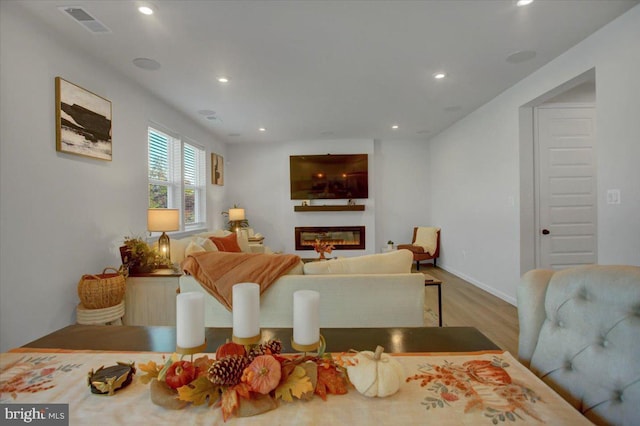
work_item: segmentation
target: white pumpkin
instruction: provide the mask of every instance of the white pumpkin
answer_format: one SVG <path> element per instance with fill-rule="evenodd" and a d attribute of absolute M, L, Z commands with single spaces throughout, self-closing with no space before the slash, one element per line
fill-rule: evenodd
<path fill-rule="evenodd" d="M 404 371 L 402 365 L 395 359 L 389 355 L 383 353 L 384 349 L 382 346 L 377 346 L 375 353 L 371 351 L 362 351 L 357 353 L 354 357 L 355 365 L 347 367 L 348 376 L 351 382 L 360 393 L 368 397 L 385 397 L 395 394 L 399 389 L 401 384 L 404 380 Z"/>

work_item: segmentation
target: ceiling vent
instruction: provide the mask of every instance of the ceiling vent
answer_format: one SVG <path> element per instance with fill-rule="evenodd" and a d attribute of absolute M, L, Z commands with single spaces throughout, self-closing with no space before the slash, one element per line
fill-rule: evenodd
<path fill-rule="evenodd" d="M 76 21 L 80 24 L 86 29 L 92 33 L 97 34 L 102 34 L 111 33 L 112 31 L 107 27 L 95 18 L 88 13 L 85 9 L 79 7 L 69 6 L 63 6 L 58 9 Z"/>

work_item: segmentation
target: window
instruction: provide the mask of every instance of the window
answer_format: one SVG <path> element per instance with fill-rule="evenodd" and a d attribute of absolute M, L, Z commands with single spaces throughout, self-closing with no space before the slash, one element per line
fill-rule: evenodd
<path fill-rule="evenodd" d="M 201 148 L 192 143 L 184 142 L 177 137 L 170 135 L 155 128 L 148 127 L 148 156 L 149 208 L 176 208 L 181 210 L 181 229 L 185 230 L 206 227 L 205 155 L 205 151 Z"/>

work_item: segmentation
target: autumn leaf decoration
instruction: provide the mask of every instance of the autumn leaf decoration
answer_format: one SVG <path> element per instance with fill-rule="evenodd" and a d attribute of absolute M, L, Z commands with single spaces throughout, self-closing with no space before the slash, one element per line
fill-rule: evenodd
<path fill-rule="evenodd" d="M 147 373 L 139 377 L 143 384 L 148 384 L 153 378 L 157 378 L 159 373 L 163 366 L 157 364 L 153 361 L 149 361 L 148 363 L 144 364 L 140 364 L 138 367 L 142 372 Z"/>
<path fill-rule="evenodd" d="M 239 399 L 237 391 L 230 388 L 223 391 L 221 399 L 221 408 L 223 415 L 223 420 L 226 422 L 236 411 L 239 407 Z"/>
<path fill-rule="evenodd" d="M 294 366 L 293 370 L 283 382 L 276 388 L 275 393 L 276 399 L 281 399 L 287 402 L 294 402 L 294 397 L 299 399 L 302 398 L 305 393 L 310 392 L 314 390 L 311 380 L 308 376 L 304 368 L 300 366 Z"/>
<path fill-rule="evenodd" d="M 347 388 L 343 370 L 342 372 L 335 366 L 328 363 L 323 363 L 318 369 L 318 382 L 316 386 L 315 393 L 321 397 L 322 399 L 326 401 L 326 394 L 337 394 L 339 395 L 347 393 Z"/>
<path fill-rule="evenodd" d="M 213 404 L 220 398 L 220 392 L 219 394 L 220 387 L 213 384 L 205 375 L 197 378 L 188 384 L 178 388 L 177 390 L 179 399 L 185 401 L 193 403 L 194 406 L 202 405 L 208 402 L 209 406 Z"/>
<path fill-rule="evenodd" d="M 217 351 L 215 359 L 210 359 L 206 356 L 196 359 L 190 366 L 188 361 L 181 361 L 175 354 L 161 364 L 151 361 L 138 367 L 145 375 L 140 378 L 143 383 L 150 383 L 151 401 L 168 409 L 180 409 L 190 404 L 197 406 L 206 404 L 210 406 L 220 407 L 224 421 L 234 416 L 243 417 L 256 415 L 277 408 L 278 402 L 291 403 L 298 399 L 307 400 L 317 395 L 326 400 L 328 394 L 347 394 L 348 377 L 340 359 L 335 360 L 328 354 L 321 353 L 315 356 L 289 355 L 280 355 L 281 345 L 279 341 L 269 341 L 262 344 L 250 346 L 245 350 L 227 343 Z M 172 389 L 165 381 L 167 376 L 177 371 L 192 371 L 194 367 L 196 372 L 195 377 L 185 385 Z M 183 369 L 175 369 L 177 362 Z"/>

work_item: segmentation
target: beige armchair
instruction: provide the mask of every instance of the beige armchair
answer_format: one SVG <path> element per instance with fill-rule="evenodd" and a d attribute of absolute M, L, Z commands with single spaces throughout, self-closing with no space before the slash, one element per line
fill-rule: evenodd
<path fill-rule="evenodd" d="M 534 270 L 524 274 L 517 290 L 517 302 L 520 327 L 518 356 L 520 360 L 595 424 L 640 425 L 640 266 L 585 266 L 560 271 Z"/>
<path fill-rule="evenodd" d="M 433 260 L 433 265 L 435 266 L 440 253 L 440 228 L 430 227 L 414 227 L 412 240 L 412 244 L 402 244 L 398 245 L 397 249 L 405 249 L 411 251 L 413 255 L 413 259 L 416 263 L 416 269 L 420 271 L 420 261 L 425 260 Z"/>

